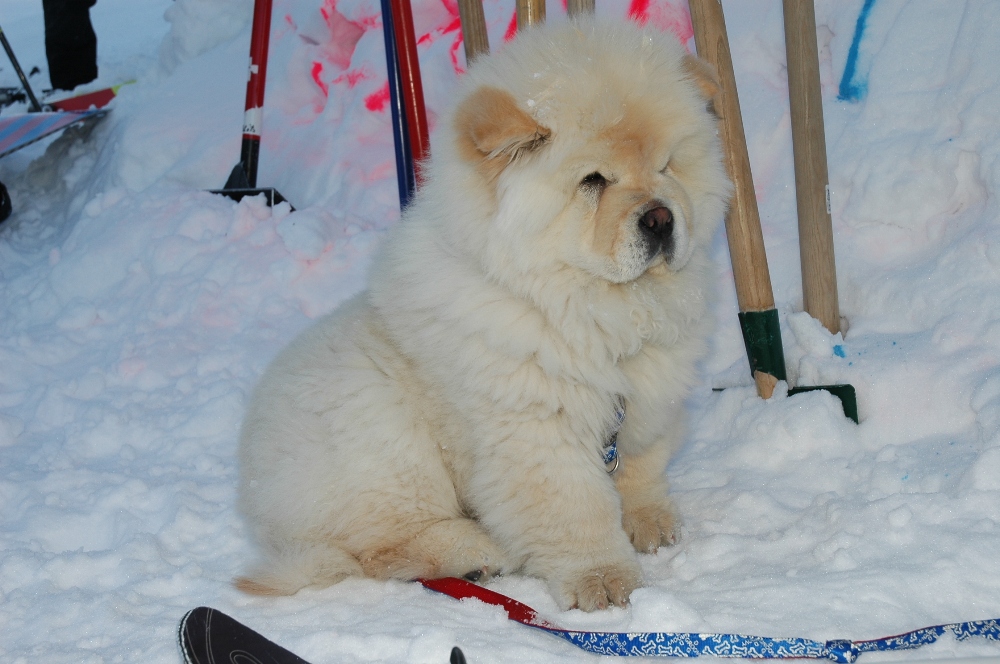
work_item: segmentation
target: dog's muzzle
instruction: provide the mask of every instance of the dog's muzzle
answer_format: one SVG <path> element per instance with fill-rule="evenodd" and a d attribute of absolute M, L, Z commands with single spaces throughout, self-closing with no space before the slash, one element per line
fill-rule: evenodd
<path fill-rule="evenodd" d="M 674 227 L 674 215 L 661 201 L 653 201 L 641 215 L 638 222 L 639 228 L 646 243 L 647 251 L 647 260 L 651 260 L 661 252 L 669 263 L 671 259 L 675 248 Z"/>

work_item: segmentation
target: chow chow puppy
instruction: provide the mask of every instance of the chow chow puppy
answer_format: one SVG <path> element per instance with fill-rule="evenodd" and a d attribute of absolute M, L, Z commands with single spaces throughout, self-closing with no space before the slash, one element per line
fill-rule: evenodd
<path fill-rule="evenodd" d="M 262 561 L 236 584 L 248 593 L 291 594 L 304 587 L 330 585 L 350 576 L 406 579 L 463 575 L 474 580 L 515 570 L 544 580 L 561 606 L 589 610 L 625 604 L 642 579 L 637 556 L 675 541 L 676 527 L 664 470 L 683 438 L 683 405 L 705 345 L 710 319 L 706 301 L 713 277 L 707 250 L 730 193 L 714 118 L 706 108 L 716 88 L 711 71 L 670 36 L 629 23 L 605 23 L 592 19 L 528 29 L 499 52 L 476 62 L 460 82 L 453 109 L 442 117 L 420 190 L 371 267 L 370 286 L 296 339 L 268 368 L 249 404 L 240 442 L 240 507 L 262 552 Z M 603 458 L 623 412 L 614 461 Z"/>

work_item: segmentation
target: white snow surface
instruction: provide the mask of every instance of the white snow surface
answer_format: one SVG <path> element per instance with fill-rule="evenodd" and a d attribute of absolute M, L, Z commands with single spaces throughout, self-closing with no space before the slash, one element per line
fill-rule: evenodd
<path fill-rule="evenodd" d="M 73 130 L 2 159 L 0 169 L 17 211 L 0 229 L 0 656 L 6 662 L 179 662 L 176 623 L 197 604 L 220 608 L 313 662 L 443 663 L 458 644 L 472 663 L 598 661 L 562 641 L 508 621 L 498 608 L 433 594 L 413 583 L 354 580 L 280 599 L 244 596 L 230 585 L 254 552 L 235 508 L 237 434 L 247 396 L 267 362 L 302 328 L 365 286 L 368 257 L 399 216 L 380 19 L 376 0 L 275 0 L 259 184 L 276 187 L 295 205 L 267 208 L 258 198 L 237 204 L 204 190 L 221 186 L 238 158 L 252 5 L 248 0 L 100 0 L 91 11 L 99 38 L 100 78 L 80 91 L 137 79 L 122 89 L 109 116 L 89 132 Z M 851 383 L 857 388 L 862 424 L 850 423 L 825 391 L 761 401 L 750 384 L 724 235 L 717 236 L 718 323 L 702 383 L 692 398 L 688 442 L 667 471 L 684 525 L 680 543 L 641 558 L 646 583 L 628 607 L 589 614 L 559 611 L 540 580 L 510 574 L 488 583 L 565 627 L 611 631 L 681 631 L 865 639 L 944 622 L 1000 617 L 1000 47 L 1000 3 L 971 0 L 877 0 L 871 13 L 857 66 L 869 89 L 858 103 L 836 99 L 863 0 L 816 0 L 841 309 L 850 330 L 833 337 L 802 310 L 781 5 L 778 0 L 726 0 L 725 6 L 791 384 Z M 431 128 L 464 67 L 454 0 L 413 0 Z M 37 90 L 48 86 L 38 0 L 2 0 L 2 25 Z M 600 14 L 624 17 L 632 5 L 653 24 L 679 33 L 693 50 L 685 0 L 598 0 Z M 997 642 L 946 640 L 918 652 L 863 656 L 863 662 L 1000 655 Z M 502 49 L 514 0 L 485 0 L 491 45 Z M 549 2 L 549 20 L 565 20 L 560 2 Z M 18 84 L 5 60 L 0 85 Z"/>

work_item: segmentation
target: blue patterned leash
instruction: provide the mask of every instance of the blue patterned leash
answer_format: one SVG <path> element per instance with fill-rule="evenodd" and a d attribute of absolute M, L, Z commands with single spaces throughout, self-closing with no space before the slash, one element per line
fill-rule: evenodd
<path fill-rule="evenodd" d="M 948 633 L 961 641 L 974 636 L 1000 641 L 1000 620 L 996 619 L 947 624 L 924 628 L 885 638 L 862 641 L 838 640 L 823 641 L 795 638 L 776 638 L 731 634 L 671 633 L 624 633 L 575 631 L 561 629 L 540 618 L 532 608 L 503 595 L 458 578 L 420 580 L 425 587 L 458 599 L 474 598 L 505 609 L 510 619 L 555 635 L 586 651 L 602 655 L 684 657 L 710 656 L 755 659 L 825 659 L 847 664 L 853 662 L 864 652 L 912 649 L 933 643 Z"/>

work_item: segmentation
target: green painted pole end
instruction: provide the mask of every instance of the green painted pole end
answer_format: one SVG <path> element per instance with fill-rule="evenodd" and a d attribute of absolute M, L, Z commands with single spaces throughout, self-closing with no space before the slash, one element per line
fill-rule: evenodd
<path fill-rule="evenodd" d="M 779 380 L 787 380 L 785 364 L 781 339 L 778 313 L 776 309 L 756 312 L 739 312 L 739 319 L 743 335 L 752 376 L 758 371 L 774 376 Z"/>
<path fill-rule="evenodd" d="M 739 317 L 752 376 L 758 371 L 771 375 L 780 380 L 787 380 L 786 370 L 781 339 L 778 313 L 776 309 L 759 312 L 740 312 Z M 858 424 L 859 418 L 856 393 L 854 387 L 848 384 L 799 387 L 789 389 L 789 396 L 810 391 L 823 390 L 831 393 L 841 401 L 845 415 Z"/>

